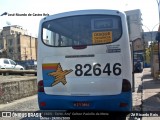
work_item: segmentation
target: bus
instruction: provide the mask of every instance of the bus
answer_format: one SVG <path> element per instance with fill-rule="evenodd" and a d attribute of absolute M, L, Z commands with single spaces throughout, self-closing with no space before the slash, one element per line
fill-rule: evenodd
<path fill-rule="evenodd" d="M 132 107 L 132 67 L 130 47 L 127 24 L 126 17 L 125 13 L 121 12 L 117 10 L 93 9 L 88 10 L 81 10 L 71 11 L 55 14 L 41 19 L 39 27 L 38 42 L 38 56 L 37 67 L 38 101 L 39 106 L 40 110 L 86 110 L 109 111 L 131 111 Z"/>

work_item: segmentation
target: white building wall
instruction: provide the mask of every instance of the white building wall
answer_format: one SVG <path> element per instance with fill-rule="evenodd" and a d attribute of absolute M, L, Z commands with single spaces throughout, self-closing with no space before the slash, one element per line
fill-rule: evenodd
<path fill-rule="evenodd" d="M 142 15 L 140 10 L 138 9 L 135 10 L 125 11 L 127 18 L 128 25 L 129 29 L 130 41 L 133 41 L 138 38 L 142 38 L 142 31 L 143 33 L 142 26 L 142 21 L 141 23 L 142 20 L 141 15 Z"/>

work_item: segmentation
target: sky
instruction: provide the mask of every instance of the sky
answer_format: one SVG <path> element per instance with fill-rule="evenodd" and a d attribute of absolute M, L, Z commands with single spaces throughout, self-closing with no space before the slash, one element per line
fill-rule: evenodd
<path fill-rule="evenodd" d="M 7 16 L 9 15 L 4 16 L 0 16 L 0 29 L 1 29 L 8 24 L 22 26 L 24 30 L 25 29 L 27 30 L 29 35 L 36 36 L 38 35 L 39 23 L 41 19 L 45 17 L 46 16 L 28 16 L 29 12 L 31 14 L 43 14 L 43 13 L 51 15 L 63 12 L 76 10 L 89 9 L 111 9 L 123 11 L 127 11 L 136 9 L 140 9 L 142 14 L 142 22 L 144 26 L 143 27 L 144 31 L 154 31 L 158 30 L 159 16 L 157 0 L 0 0 L 0 14 L 7 12 L 10 14 L 18 13 L 19 14 L 27 14 L 27 16 Z"/>

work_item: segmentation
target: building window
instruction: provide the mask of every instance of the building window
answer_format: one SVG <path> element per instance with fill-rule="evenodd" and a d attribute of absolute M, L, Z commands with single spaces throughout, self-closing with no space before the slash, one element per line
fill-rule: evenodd
<path fill-rule="evenodd" d="M 17 44 L 20 44 L 20 38 L 18 36 L 17 40 Z"/>
<path fill-rule="evenodd" d="M 135 14 L 131 16 L 131 20 L 135 21 L 139 19 L 138 18 L 137 14 Z"/>
<path fill-rule="evenodd" d="M 13 49 L 11 48 L 9 48 L 9 52 L 12 53 L 13 51 Z"/>
<path fill-rule="evenodd" d="M 20 46 L 18 49 L 18 52 L 21 52 Z"/>
<path fill-rule="evenodd" d="M 0 45 L 0 49 L 3 49 L 3 44 L 1 43 Z"/>
<path fill-rule="evenodd" d="M 17 36 L 18 34 L 18 32 L 14 32 L 16 33 Z"/>
<path fill-rule="evenodd" d="M 15 31 L 11 30 L 11 33 L 14 34 L 14 32 Z"/>
<path fill-rule="evenodd" d="M 10 46 L 12 46 L 13 42 L 13 40 L 11 39 L 8 40 Z"/>

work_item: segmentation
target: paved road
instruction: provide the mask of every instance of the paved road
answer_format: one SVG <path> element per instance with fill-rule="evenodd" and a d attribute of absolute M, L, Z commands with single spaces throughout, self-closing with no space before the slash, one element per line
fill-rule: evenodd
<path fill-rule="evenodd" d="M 34 111 L 32 112 L 40 110 L 39 109 L 37 99 L 37 95 L 35 95 L 30 97 L 29 97 L 14 101 L 11 103 L 6 104 L 2 105 L 0 105 L 0 111 Z M 23 120 L 23 119 L 18 117 L 18 118 L 16 117 L 14 118 L 0 118 L 0 120 L 21 120 L 19 119 Z"/>
<path fill-rule="evenodd" d="M 157 114 L 159 113 L 160 115 L 160 80 L 154 80 L 152 76 L 151 75 L 151 69 L 149 68 L 145 68 L 143 71 L 143 80 L 142 84 L 143 88 L 143 92 L 142 96 L 143 102 L 142 107 L 143 111 L 150 111 L 151 113 L 155 113 L 149 117 L 143 117 L 143 119 L 141 120 L 160 120 L 160 116 L 157 116 Z M 152 116 L 156 116 L 158 117 L 154 117 Z"/>
<path fill-rule="evenodd" d="M 35 111 L 39 110 L 37 99 L 37 95 L 35 95 L 30 97 L 29 97 L 14 101 L 14 102 L 6 104 L 0 105 L 0 111 Z"/>
<path fill-rule="evenodd" d="M 146 114 L 142 114 L 140 115 L 144 116 L 142 115 L 147 116 L 151 113 L 152 114 L 152 112 L 147 112 L 150 111 L 155 111 L 155 115 L 156 115 L 156 111 L 158 111 L 160 110 L 159 103 L 160 103 L 159 94 L 158 94 L 160 90 L 160 81 L 155 81 L 151 76 L 150 70 L 149 68 L 145 68 L 142 73 L 136 73 L 135 76 L 135 92 L 133 94 L 133 111 L 138 114 L 140 113 L 140 111 L 148 113 Z M 132 120 L 160 120 L 160 117 L 153 117 L 153 115 L 149 116 L 150 117 L 137 117 L 137 119 L 135 118 Z"/>
<path fill-rule="evenodd" d="M 132 93 L 133 97 L 132 96 L 133 100 L 133 111 L 137 111 L 137 112 L 142 110 L 142 105 L 141 107 L 142 101 L 142 80 L 141 79 L 143 75 L 143 73 L 136 73 L 134 74 L 135 80 L 135 92 Z"/>

